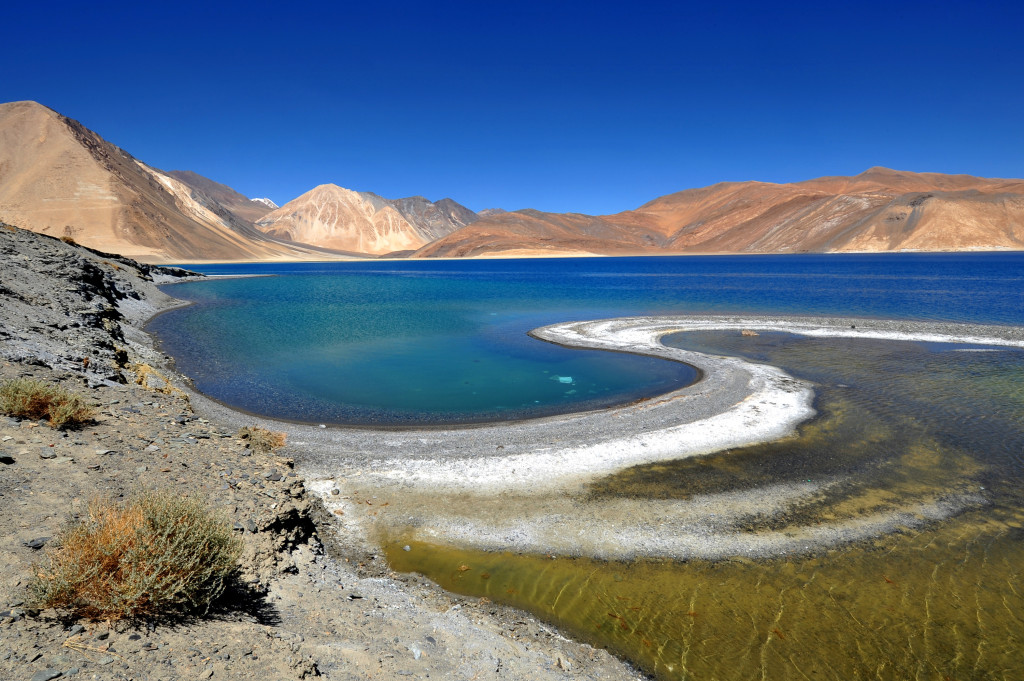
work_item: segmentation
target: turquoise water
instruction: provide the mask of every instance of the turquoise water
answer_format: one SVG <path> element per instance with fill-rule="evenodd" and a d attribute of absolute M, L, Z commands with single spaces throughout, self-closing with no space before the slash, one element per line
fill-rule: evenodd
<path fill-rule="evenodd" d="M 366 520 L 395 533 L 383 547 L 390 569 L 423 573 L 447 589 L 522 608 L 584 641 L 607 648 L 659 679 L 1024 679 L 1020 650 L 1024 587 L 1024 350 L 856 339 L 706 332 L 667 336 L 666 344 L 767 362 L 815 384 L 817 417 L 802 425 L 796 437 L 695 458 L 641 465 L 595 480 L 571 502 L 585 528 L 592 505 L 617 503 L 648 532 L 656 532 L 645 507 L 714 495 L 771 493 L 776 486 L 824 481 L 820 494 L 780 510 L 753 514 L 722 530 L 746 535 L 799 534 L 809 528 L 848 527 L 881 514 L 896 517 L 905 529 L 856 542 L 763 559 L 614 561 L 479 550 L 422 540 L 397 502 L 411 494 L 404 488 L 374 509 L 396 509 L 394 525 L 385 523 L 388 511 L 376 510 Z M 151 327 L 201 389 L 234 405 L 277 416 L 286 404 L 292 418 L 336 422 L 415 423 L 526 416 L 592 404 L 625 400 L 691 380 L 680 365 L 617 354 L 568 350 L 533 340 L 525 332 L 539 325 L 568 320 L 654 313 L 814 314 L 1024 325 L 1024 254 L 902 255 L 887 256 L 812 256 L 362 263 L 207 267 L 215 273 L 276 273 L 284 276 L 203 282 L 168 289 L 198 304 L 157 318 Z M 424 518 L 491 501 L 448 497 L 438 491 L 408 500 Z M 945 520 L 922 522 L 913 509 L 932 500 L 955 500 L 965 493 L 979 499 Z M 538 506 L 533 490 L 501 497 L 502 513 L 531 515 Z"/>
<path fill-rule="evenodd" d="M 844 315 L 1024 325 L 1024 254 L 900 254 L 876 255 L 609 258 L 471 261 L 409 261 L 195 266 L 210 274 L 274 274 L 279 276 L 221 280 L 175 285 L 168 292 L 196 304 L 155 318 L 149 327 L 200 391 L 243 410 L 279 418 L 321 423 L 394 425 L 467 423 L 548 415 L 629 402 L 693 382 L 694 372 L 684 365 L 614 353 L 564 349 L 529 338 L 525 333 L 536 326 L 571 320 L 658 313 L 716 314 L 739 313 Z"/>

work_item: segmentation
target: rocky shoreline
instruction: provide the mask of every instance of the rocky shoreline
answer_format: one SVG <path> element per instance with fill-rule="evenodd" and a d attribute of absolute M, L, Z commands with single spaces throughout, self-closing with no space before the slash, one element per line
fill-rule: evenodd
<path fill-rule="evenodd" d="M 247 679 L 257 675 L 272 679 L 498 678 L 503 679 L 638 679 L 641 675 L 607 653 L 568 639 L 531 616 L 487 601 L 456 597 L 418 576 L 393 574 L 367 541 L 336 525 L 295 468 L 287 445 L 275 455 L 249 451 L 233 419 L 221 419 L 180 389 L 184 384 L 140 327 L 146 318 L 182 303 L 161 292 L 156 285 L 187 279 L 185 270 L 154 267 L 0 224 L 0 380 L 31 376 L 83 393 L 97 410 L 94 421 L 77 430 L 57 431 L 41 424 L 0 416 L 0 546 L 6 569 L 0 572 L 0 677 L 14 679 Z M 42 560 L 48 543 L 68 519 L 85 513 L 89 500 L 102 494 L 118 498 L 143 489 L 172 489 L 205 497 L 244 540 L 245 550 L 238 580 L 206 617 L 174 623 L 95 623 L 67 621 L 53 611 L 33 612 L 26 607 L 24 590 L 34 562 Z"/>

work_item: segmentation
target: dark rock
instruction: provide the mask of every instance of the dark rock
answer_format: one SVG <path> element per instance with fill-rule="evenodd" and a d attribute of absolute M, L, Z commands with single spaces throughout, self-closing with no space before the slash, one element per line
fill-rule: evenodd
<path fill-rule="evenodd" d="M 45 669 L 35 673 L 31 678 L 31 681 L 50 681 L 59 678 L 64 674 L 61 671 L 53 669 Z"/>
<path fill-rule="evenodd" d="M 47 542 L 51 540 L 51 537 L 39 537 L 23 542 L 23 545 L 29 548 L 34 550 L 38 550 L 42 548 Z"/>

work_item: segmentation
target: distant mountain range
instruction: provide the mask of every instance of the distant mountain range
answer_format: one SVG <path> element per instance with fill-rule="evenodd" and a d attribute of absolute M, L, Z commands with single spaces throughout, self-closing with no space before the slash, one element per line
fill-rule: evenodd
<path fill-rule="evenodd" d="M 342 250 L 375 255 L 386 255 L 414 251 L 452 233 L 476 220 L 478 215 L 449 198 L 433 203 L 422 197 L 389 200 L 368 192 L 356 192 L 329 183 L 315 188 L 257 220 L 256 228 L 276 238 Z"/>
<path fill-rule="evenodd" d="M 732 182 L 665 195 L 628 212 L 599 216 L 491 209 L 476 213 L 448 198 L 433 202 L 421 197 L 392 200 L 326 183 L 279 207 L 267 198 L 250 199 L 224 185 L 190 171 L 161 171 L 143 163 L 74 121 L 32 101 L 0 104 L 0 220 L 42 233 L 71 238 L 87 246 L 153 263 L 252 260 L 325 260 L 358 257 L 485 257 L 718 253 L 872 252 L 1024 249 L 1024 180 L 1005 180 L 873 168 L 855 177 L 828 177 L 796 183 Z"/>
<path fill-rule="evenodd" d="M 449 257 L 586 253 L 613 255 L 664 253 L 753 253 L 933 251 L 1024 249 L 1024 180 L 986 179 L 963 175 L 903 172 L 873 167 L 856 177 L 829 177 L 790 184 L 755 182 L 723 183 L 660 197 L 634 210 L 603 217 L 524 210 L 490 215 L 417 251 L 417 257 Z"/>

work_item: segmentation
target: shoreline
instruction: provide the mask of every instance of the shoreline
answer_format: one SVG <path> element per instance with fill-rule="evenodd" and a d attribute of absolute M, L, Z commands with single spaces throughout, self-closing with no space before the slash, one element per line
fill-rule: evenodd
<path fill-rule="evenodd" d="M 584 555 L 605 559 L 766 557 L 826 548 L 945 518 L 985 502 L 975 489 L 944 497 L 914 499 L 899 509 L 848 522 L 748 537 L 727 527 L 759 509 L 778 512 L 819 495 L 842 480 L 820 480 L 811 484 L 757 488 L 744 493 L 696 499 L 693 503 L 652 503 L 643 511 L 626 502 L 587 503 L 588 521 L 577 520 L 581 492 L 589 482 L 631 466 L 690 457 L 785 438 L 813 415 L 811 386 L 774 367 L 669 348 L 658 341 L 666 334 L 688 330 L 783 331 L 805 335 L 1024 347 L 1024 327 L 852 318 L 662 316 L 558 324 L 531 331 L 536 339 L 568 346 L 644 354 L 692 364 L 704 378 L 688 386 L 641 402 L 600 410 L 507 423 L 444 428 L 388 430 L 351 426 L 322 428 L 243 415 L 226 406 L 198 396 L 222 420 L 252 423 L 287 432 L 300 471 L 348 536 L 362 536 L 366 550 L 379 552 L 381 537 L 401 535 L 417 540 L 491 551 L 512 550 L 539 554 Z M 670 538 L 651 539 L 638 520 L 649 515 L 673 527 Z M 701 513 L 713 515 L 715 522 L 700 521 Z M 510 506 L 527 506 L 531 511 L 510 511 Z"/>
<path fill-rule="evenodd" d="M 23 422 L 0 419 L 13 464 L 4 463 L 4 550 L 13 560 L 0 581 L 0 632 L 15 654 L 0 663 L 13 679 L 50 667 L 158 679 L 169 673 L 241 680 L 268 671 L 284 678 L 399 678 L 432 675 L 436 678 L 498 678 L 521 681 L 573 678 L 642 678 L 635 670 L 606 652 L 563 637 L 534 616 L 486 601 L 457 596 L 418 576 L 394 573 L 381 561 L 381 527 L 416 527 L 423 539 L 487 549 L 522 547 L 533 552 L 561 540 L 560 553 L 625 558 L 648 555 L 769 556 L 799 548 L 802 542 L 852 541 L 893 526 L 875 522 L 856 528 L 829 527 L 761 546 L 728 546 L 729 532 L 721 524 L 690 521 L 729 508 L 737 518 L 750 509 L 784 507 L 823 488 L 815 485 L 701 499 L 694 506 L 675 510 L 678 544 L 635 551 L 631 543 L 651 540 L 642 525 L 654 516 L 630 517 L 633 507 L 601 507 L 590 520 L 599 531 L 588 545 L 568 536 L 580 489 L 592 478 L 644 460 L 679 456 L 679 443 L 708 418 L 721 420 L 718 433 L 696 444 L 690 455 L 748 437 L 748 420 L 772 440 L 774 418 L 782 413 L 790 429 L 810 414 L 810 387 L 774 368 L 703 354 L 704 379 L 667 395 L 611 409 L 504 424 L 410 431 L 315 427 L 264 419 L 232 410 L 192 391 L 140 326 L 157 313 L 186 304 L 105 259 L 47 237 L 19 236 L 26 263 L 67 259 L 67 268 L 29 283 L 50 300 L 54 325 L 73 318 L 82 330 L 72 334 L 48 326 L 41 307 L 23 310 L 15 299 L 0 318 L 0 331 L 15 331 L 4 343 L 4 375 L 26 374 L 92 390 L 104 413 L 96 425 L 63 435 Z M 83 654 L 64 645 L 76 635 L 52 612 L 25 619 L 17 592 L 30 562 L 40 556 L 23 543 L 39 535 L 52 536 L 63 521 L 67 497 L 161 483 L 208 496 L 224 507 L 253 553 L 247 569 L 258 584 L 256 615 L 236 612 L 175 627 L 113 627 L 89 623 L 81 641 L 96 648 L 114 643 L 123 656 Z M 952 338 L 997 338 L 1024 347 L 1024 328 L 837 318 L 766 317 L 676 317 L 576 322 L 533 331 L 549 342 L 609 344 L 597 336 L 619 324 L 617 342 L 659 353 L 686 353 L 661 346 L 657 338 L 683 327 L 782 330 L 834 335 L 897 334 Z M 261 425 L 290 435 L 283 457 L 256 457 L 231 435 L 239 426 Z M 65 284 L 87 260 L 102 274 L 102 285 L 88 281 L 80 291 Z M 166 375 L 152 384 L 118 359 L 120 350 L 133 362 L 148 362 Z M 512 501 L 525 501 L 534 523 L 517 526 Z M 921 516 L 940 517 L 955 508 L 921 504 Z M 52 435 L 57 459 L 35 456 Z M 167 423 L 180 408 L 186 423 Z M 183 402 L 174 389 L 192 395 Z M 692 553 L 707 544 L 713 552 Z"/>
<path fill-rule="evenodd" d="M 154 268 L 108 257 L 26 230 L 0 230 L 0 249 L 11 257 L 0 281 L 0 379 L 30 377 L 80 392 L 98 410 L 94 421 L 75 431 L 54 431 L 37 423 L 0 416 L 0 549 L 7 568 L 0 575 L 0 676 L 6 678 L 55 677 L 172 679 L 209 678 L 243 681 L 260 675 L 286 679 L 492 678 L 519 681 L 643 679 L 639 673 L 607 652 L 565 637 L 537 618 L 491 601 L 454 595 L 418 576 L 393 573 L 363 537 L 340 531 L 293 466 L 288 447 L 271 455 L 250 452 L 232 426 L 186 398 L 184 378 L 172 371 L 140 325 L 154 313 L 184 304 L 155 287 L 164 274 Z M 33 612 L 26 604 L 25 581 L 69 517 L 87 512 L 87 501 L 97 496 L 126 497 L 143 489 L 162 489 L 197 495 L 225 516 L 245 545 L 238 582 L 207 616 L 179 622 L 74 622 L 53 611 Z"/>
<path fill-rule="evenodd" d="M 853 255 L 938 255 L 961 254 L 1011 254 L 1024 253 L 1024 249 L 1002 248 L 968 248 L 964 249 L 934 250 L 909 249 L 893 251 L 858 250 L 817 252 L 770 252 L 766 253 L 748 252 L 662 252 L 658 253 L 644 252 L 624 254 L 577 252 L 554 253 L 541 251 L 524 255 L 515 255 L 498 252 L 483 255 L 428 257 L 423 258 L 374 256 L 350 256 L 324 260 L 282 259 L 259 260 L 249 259 L 226 262 L 222 260 L 195 260 L 184 264 L 172 263 L 148 263 L 155 266 L 176 267 L 187 267 L 191 265 L 230 264 L 283 264 L 306 263 L 387 262 L 417 261 L 504 260 L 603 258 L 689 257 L 806 256 Z"/>

